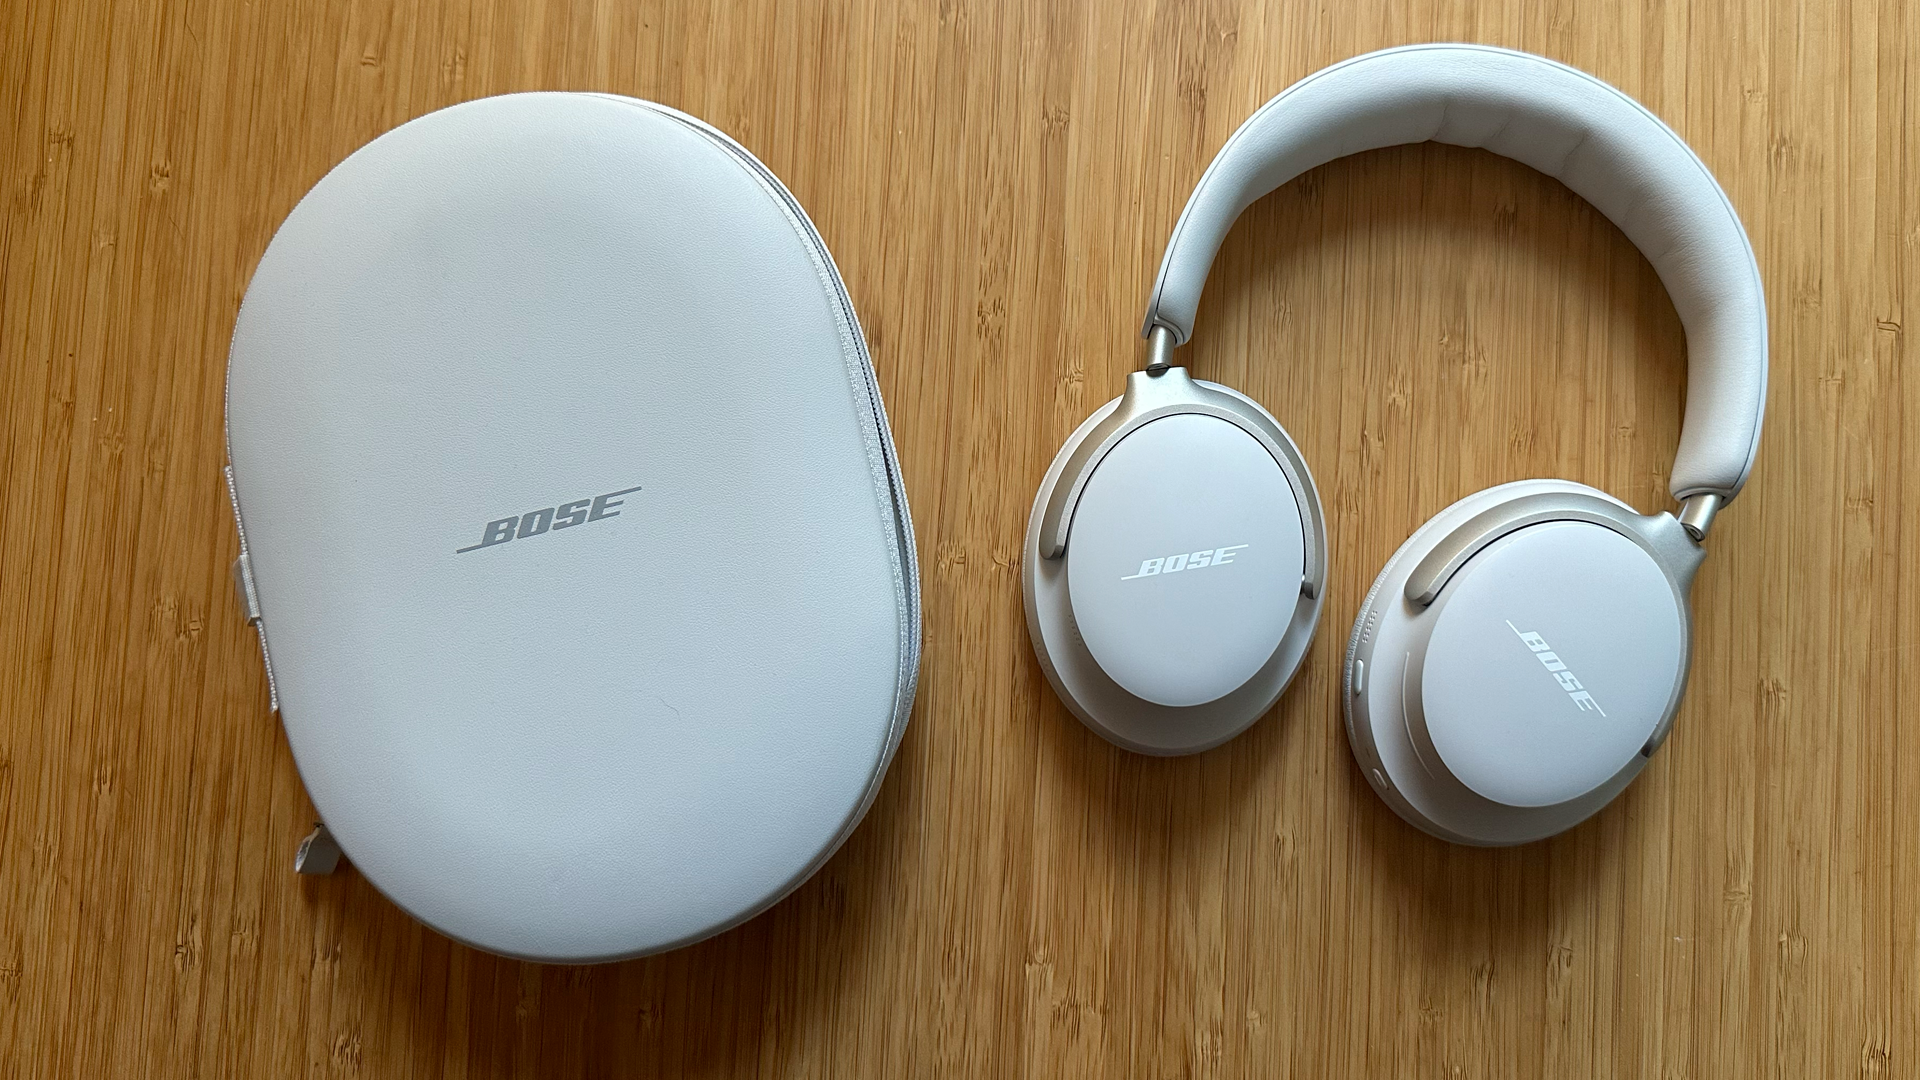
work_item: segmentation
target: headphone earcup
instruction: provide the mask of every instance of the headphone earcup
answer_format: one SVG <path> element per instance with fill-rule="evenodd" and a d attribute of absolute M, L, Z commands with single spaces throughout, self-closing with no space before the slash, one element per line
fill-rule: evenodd
<path fill-rule="evenodd" d="M 1642 516 L 1596 489 L 1564 481 L 1535 479 L 1472 494 L 1425 523 L 1391 558 L 1366 596 L 1349 641 L 1343 695 L 1350 746 L 1372 786 L 1402 818 L 1443 839 L 1482 846 L 1524 843 L 1566 830 L 1599 810 L 1635 778 L 1664 737 L 1685 686 L 1690 649 L 1690 620 L 1686 595 L 1700 551 L 1671 515 Z"/>
<path fill-rule="evenodd" d="M 1101 736 L 1133 751 L 1164 756 L 1200 752 L 1233 738 L 1269 710 L 1300 667 L 1319 619 L 1325 593 L 1325 526 L 1317 490 L 1291 438 L 1252 400 L 1218 384 L 1187 383 L 1200 394 L 1195 409 L 1164 401 L 1116 437 L 1109 422 L 1129 399 L 1111 401 L 1080 426 L 1052 462 L 1033 503 L 1023 550 L 1022 581 L 1029 634 L 1044 673 L 1070 711 Z M 1048 509 L 1071 498 L 1069 538 L 1054 558 L 1046 550 Z M 1104 437 L 1110 444 L 1091 461 L 1085 444 Z"/>

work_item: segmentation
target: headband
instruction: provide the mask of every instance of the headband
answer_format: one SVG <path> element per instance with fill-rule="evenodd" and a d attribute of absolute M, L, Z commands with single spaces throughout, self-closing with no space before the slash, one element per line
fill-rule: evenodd
<path fill-rule="evenodd" d="M 1681 138 L 1635 100 L 1592 76 L 1538 56 L 1481 45 L 1436 44 L 1397 48 L 1362 55 L 1308 76 L 1269 101 L 1236 131 L 1205 172 L 1174 228 L 1148 306 L 1142 335 L 1164 327 L 1180 345 L 1190 338 L 1198 301 L 1213 259 L 1232 224 L 1248 205 L 1288 181 L 1333 159 L 1377 148 L 1428 141 L 1487 149 L 1558 179 L 1608 217 L 1648 259 L 1666 288 L 1685 330 L 1689 360 L 1684 422 L 1669 485 L 1675 499 L 1708 493 L 1728 500 L 1738 493 L 1750 470 L 1764 412 L 1767 370 L 1765 306 L 1757 263 L 1740 220 L 1712 174 Z"/>

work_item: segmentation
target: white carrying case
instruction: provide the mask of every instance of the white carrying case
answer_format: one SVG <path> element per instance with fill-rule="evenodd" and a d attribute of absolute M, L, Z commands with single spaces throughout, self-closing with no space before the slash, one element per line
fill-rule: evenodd
<path fill-rule="evenodd" d="M 805 880 L 860 822 L 904 729 L 915 690 L 921 621 L 911 525 L 886 418 L 851 302 L 825 247 L 791 194 L 745 150 L 717 130 L 660 105 L 606 95 L 545 93 L 481 99 L 418 118 L 364 146 L 321 180 L 280 227 L 249 285 L 234 332 L 228 376 L 229 481 L 241 534 L 240 590 L 260 628 L 275 705 L 317 812 L 354 866 L 403 909 L 451 937 L 500 954 L 570 963 L 630 957 L 690 943 L 753 916 Z"/>

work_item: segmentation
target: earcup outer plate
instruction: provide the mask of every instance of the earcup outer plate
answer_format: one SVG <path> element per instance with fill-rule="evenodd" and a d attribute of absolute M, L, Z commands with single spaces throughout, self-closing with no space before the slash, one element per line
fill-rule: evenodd
<path fill-rule="evenodd" d="M 1599 787 L 1640 754 L 1664 716 L 1680 671 L 1684 625 L 1670 584 L 1651 554 L 1617 531 L 1585 521 L 1554 521 L 1529 526 L 1500 538 L 1472 558 L 1450 581 L 1428 615 L 1433 627 L 1411 658 L 1419 676 L 1408 683 L 1417 693 L 1406 702 L 1417 740 L 1424 729 L 1438 763 L 1476 793 L 1510 807 L 1545 807 L 1576 799 Z"/>
<path fill-rule="evenodd" d="M 1257 674 L 1279 647 L 1300 594 L 1305 550 L 1299 506 L 1284 473 L 1264 445 L 1230 420 L 1187 412 L 1154 420 L 1128 434 L 1102 458 L 1086 485 L 1073 517 L 1072 541 L 1066 553 L 1069 600 L 1082 640 L 1104 670 L 1133 695 L 1159 705 L 1192 707 L 1225 696 Z"/>
<path fill-rule="evenodd" d="M 1301 666 L 1325 601 L 1325 561 L 1319 559 L 1312 576 L 1292 597 L 1280 600 L 1292 606 L 1277 646 L 1250 679 L 1224 695 L 1193 706 L 1158 705 L 1127 690 L 1100 666 L 1082 637 L 1075 619 L 1068 581 L 1070 557 L 1043 559 L 1037 550 L 1043 514 L 1067 463 L 1084 438 L 1121 404 L 1116 397 L 1086 419 L 1057 454 L 1037 492 L 1024 541 L 1022 565 L 1023 590 L 1029 633 L 1041 666 L 1059 697 L 1082 722 L 1106 739 L 1135 752 L 1160 756 L 1195 753 L 1220 745 L 1248 728 L 1271 708 Z M 1312 530 L 1313 550 L 1326 551 L 1325 525 L 1317 491 L 1297 449 L 1289 442 L 1285 448 L 1306 492 L 1296 503 Z M 1196 381 L 1200 385 L 1229 395 L 1280 427 L 1257 403 L 1224 385 Z"/>
<path fill-rule="evenodd" d="M 1400 816 L 1433 835 L 1458 843 L 1491 846 L 1525 843 L 1564 831 L 1595 813 L 1630 783 L 1646 765 L 1645 753 L 1630 753 L 1611 775 L 1560 777 L 1559 788 L 1592 786 L 1582 795 L 1547 805 L 1525 806 L 1500 802 L 1467 785 L 1449 767 L 1450 761 L 1432 759 L 1440 747 L 1421 737 L 1426 643 L 1433 621 L 1446 613 L 1443 601 L 1429 608 L 1413 604 L 1404 593 L 1409 576 L 1425 556 L 1469 519 L 1506 501 L 1533 494 L 1568 493 L 1597 497 L 1631 512 L 1624 504 L 1596 489 L 1562 480 L 1519 481 L 1475 493 L 1450 506 L 1421 527 L 1393 556 L 1376 580 L 1356 620 L 1348 648 L 1343 697 L 1350 745 L 1371 786 Z M 1438 725 L 1456 733 L 1474 720 L 1467 714 L 1473 689 L 1466 680 L 1443 694 L 1449 715 Z M 1685 675 L 1684 664 L 1676 662 L 1665 677 L 1655 672 L 1648 684 L 1666 679 L 1668 692 L 1652 726 L 1659 727 L 1675 707 Z M 1476 774 L 1472 764 L 1460 766 L 1488 789 L 1509 798 L 1525 798 L 1520 789 L 1502 789 L 1486 779 L 1497 764 L 1497 745 Z M 1688 628 L 1681 596 L 1672 597 L 1669 605 L 1678 626 L 1679 649 L 1668 648 L 1668 656 L 1682 656 Z M 1656 607 L 1647 624 L 1664 641 L 1663 616 Z M 1518 634 L 1499 626 L 1517 649 L 1525 647 Z M 1498 694 L 1498 688 L 1481 684 L 1482 694 Z M 1539 794 L 1552 791 L 1554 783 L 1537 785 Z M 1542 680 L 1555 675 L 1540 664 Z M 1522 664 L 1516 673 L 1532 675 Z M 1508 645 L 1496 638 L 1489 646 Z"/>

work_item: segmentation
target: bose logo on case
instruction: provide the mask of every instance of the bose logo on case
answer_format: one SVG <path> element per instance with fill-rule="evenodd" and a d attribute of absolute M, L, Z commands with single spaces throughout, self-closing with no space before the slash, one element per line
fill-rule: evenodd
<path fill-rule="evenodd" d="M 1250 545 L 1243 544 L 1144 560 L 1137 573 L 1119 579 L 1125 581 L 1143 577 L 1177 573 L 1190 569 L 1221 565 L 1231 562 L 1237 552 Z"/>
<path fill-rule="evenodd" d="M 1605 713 L 1589 693 L 1538 633 L 1519 631 L 1510 620 L 1507 624 L 1569 695 L 1576 707 L 1583 711 L 1595 711 L 1604 717 Z"/>
<path fill-rule="evenodd" d="M 455 553 L 463 553 L 541 534 L 619 515 L 617 508 L 624 503 L 619 497 L 642 489 L 638 486 L 625 489 L 488 522 L 484 527 L 482 540 L 477 544 L 458 549 Z"/>

